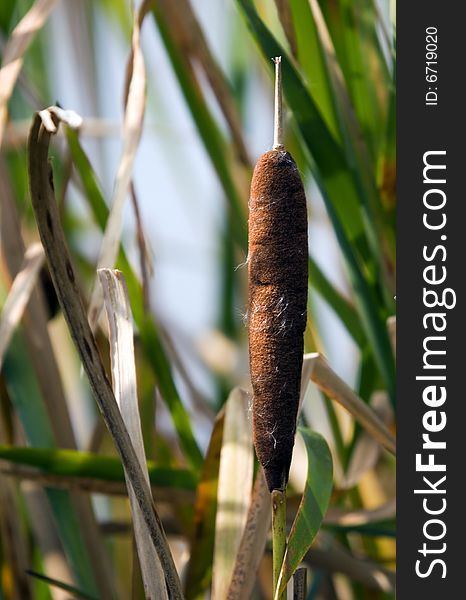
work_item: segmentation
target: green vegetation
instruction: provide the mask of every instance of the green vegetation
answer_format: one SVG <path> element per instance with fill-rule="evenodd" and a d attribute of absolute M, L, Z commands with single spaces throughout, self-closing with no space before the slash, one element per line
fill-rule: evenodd
<path fill-rule="evenodd" d="M 162 564 L 171 597 L 206 598 L 213 585 L 218 600 L 237 598 L 271 599 L 274 570 L 280 595 L 300 565 L 307 566 L 307 599 L 394 599 L 395 555 L 395 457 L 380 445 L 393 450 L 396 412 L 394 343 L 395 281 L 395 53 L 389 0 L 224 0 L 205 4 L 199 0 L 144 0 L 133 13 L 127 0 L 76 2 L 13 0 L 0 3 L 0 232 L 1 236 L 0 403 L 0 600 L 67 598 L 144 598 L 148 572 L 139 563 L 126 482 L 136 483 L 137 501 Z M 255 158 L 250 131 L 260 131 L 265 115 L 272 114 L 274 56 L 282 56 L 286 146 L 295 158 L 306 186 L 311 231 L 321 232 L 309 238 L 309 303 L 305 345 L 303 401 L 286 505 L 288 544 L 280 571 L 272 559 L 269 494 L 254 456 L 247 397 L 247 331 L 240 320 L 247 303 L 245 269 L 237 268 L 247 255 L 247 216 L 250 179 Z M 167 256 L 150 257 L 159 240 L 146 226 L 149 209 L 160 219 L 172 199 L 159 189 L 158 172 L 172 169 L 186 220 L 196 213 L 206 186 L 196 171 L 199 164 L 216 185 L 216 238 L 204 240 L 217 264 L 216 296 L 204 300 L 213 309 L 211 330 L 203 341 L 164 318 L 158 276 Z M 128 438 L 115 425 L 110 385 L 101 403 L 98 378 L 88 383 L 89 371 L 116 378 L 105 310 L 97 327 L 79 341 L 80 314 L 71 314 L 75 347 L 50 279 L 56 280 L 65 309 L 76 306 L 80 295 L 87 311 L 106 227 L 114 218 L 113 237 L 119 244 L 115 267 L 123 273 L 134 323 L 134 356 L 119 348 L 128 364 L 135 360 L 140 419 L 153 503 L 137 451 L 126 454 Z M 39 240 L 38 225 L 50 235 L 52 250 L 61 229 L 70 255 L 69 269 L 65 253 L 44 265 L 37 280 L 24 251 Z M 60 101 L 63 85 L 85 90 L 95 114 L 76 115 L 56 108 L 37 117 L 27 146 L 34 112 Z M 118 66 L 125 93 L 113 83 L 105 37 L 127 54 Z M 172 243 L 168 254 L 188 271 L 193 260 L 188 246 Z M 108 96 L 120 94 L 124 128 L 107 117 Z M 149 162 L 137 163 L 141 134 L 157 163 L 152 173 L 141 174 Z M 45 212 L 42 226 L 31 206 L 30 185 L 40 206 L 52 201 L 58 216 Z M 186 145 L 183 132 L 170 131 L 180 111 L 192 127 Z M 220 17 L 229 52 L 219 53 L 214 30 Z M 111 206 L 121 188 L 129 208 L 115 217 Z M 336 374 L 343 363 L 356 376 L 349 387 Z M 317 353 L 333 357 L 337 351 L 340 364 L 324 367 Z M 184 299 L 183 314 L 191 312 L 191 289 Z M 176 239 L 176 212 L 166 240 Z M 119 162 L 109 168 L 106 160 L 113 151 Z M 222 531 L 231 546 L 226 560 Z M 341 339 L 329 339 L 328 331 L 341 331 Z M 60 258 L 69 282 L 60 279 Z M 332 247 L 337 259 L 324 255 Z M 186 159 L 196 153 L 195 167 Z M 70 301 L 68 289 L 79 291 Z"/>

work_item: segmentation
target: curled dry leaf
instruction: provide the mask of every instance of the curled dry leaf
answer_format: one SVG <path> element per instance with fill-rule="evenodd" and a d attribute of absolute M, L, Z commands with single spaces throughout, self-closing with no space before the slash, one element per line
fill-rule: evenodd
<path fill-rule="evenodd" d="M 31 376 L 37 381 L 55 440 L 59 446 L 67 448 L 76 448 L 76 442 L 57 361 L 48 326 L 48 311 L 38 282 L 32 293 L 24 315 L 25 325 L 22 330 L 26 344 L 27 353 L 31 362 Z M 88 495 L 75 491 L 73 495 L 73 505 L 85 545 L 90 558 L 91 567 L 101 597 L 113 597 L 118 586 L 112 571 L 108 554 Z M 6 267 L 12 280 L 21 269 L 25 250 L 16 202 L 7 172 L 0 161 L 1 246 Z M 56 509 L 56 515 L 67 512 L 67 507 Z M 23 414 L 22 424 L 27 427 L 29 418 Z M 32 425 L 37 429 L 35 417 L 31 415 Z M 77 547 L 75 541 L 70 541 L 70 546 Z M 67 514 L 67 521 L 69 524 L 71 514 Z"/>
<path fill-rule="evenodd" d="M 79 114 L 74 111 L 69 109 L 67 110 L 57 106 L 51 106 L 39 112 L 43 125 L 50 133 L 57 133 L 58 129 L 58 122 L 62 122 L 74 129 L 80 128 L 83 122 L 83 118 Z M 55 121 L 53 117 L 56 117 Z"/>
<path fill-rule="evenodd" d="M 48 160 L 48 151 L 51 134 L 43 125 L 40 115 L 36 113 L 30 132 L 28 153 L 29 167 L 29 180 L 32 203 L 39 231 L 56 291 L 72 337 L 80 356 L 94 396 L 118 451 L 154 544 L 157 549 L 171 597 L 175 599 L 182 599 L 181 587 L 172 556 L 145 477 L 119 410 L 93 335 L 87 320 L 60 220 L 53 188 L 52 172 Z"/>
<path fill-rule="evenodd" d="M 116 120 L 87 117 L 82 119 L 82 123 L 79 128 L 79 132 L 80 138 L 85 137 L 96 138 L 119 137 L 121 130 L 121 124 Z M 26 119 L 16 119 L 10 122 L 6 127 L 3 139 L 3 149 L 14 149 L 26 146 L 30 125 L 30 118 Z M 57 132 L 59 137 L 65 137 L 63 131 Z M 153 124 L 151 128 L 156 128 Z"/>

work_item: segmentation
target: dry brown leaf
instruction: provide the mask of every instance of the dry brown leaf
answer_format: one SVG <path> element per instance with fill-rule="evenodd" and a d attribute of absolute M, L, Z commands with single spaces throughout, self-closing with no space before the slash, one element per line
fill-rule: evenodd
<path fill-rule="evenodd" d="M 76 448 L 76 443 L 58 365 L 48 327 L 48 313 L 41 287 L 37 285 L 33 291 L 25 313 L 23 331 L 31 364 L 43 398 L 55 440 L 59 446 L 67 448 Z M 101 597 L 112 597 L 118 594 L 118 583 L 112 571 L 110 562 L 100 530 L 97 524 L 89 496 L 77 490 L 72 494 L 72 502 L 81 526 L 81 532 L 84 539 Z M 25 250 L 17 208 L 6 170 L 0 158 L 0 168 L 1 242 L 3 255 L 10 277 L 14 278 L 21 268 Z"/>
<path fill-rule="evenodd" d="M 225 407 L 225 419 L 220 462 L 217 498 L 218 502 L 216 524 L 213 566 L 212 600 L 224 600 L 227 596 L 228 588 L 232 577 L 236 556 L 246 522 L 251 494 L 253 471 L 253 458 L 252 425 L 249 415 L 247 394 L 239 388 L 235 388 L 230 394 Z"/>
<path fill-rule="evenodd" d="M 318 353 L 312 353 L 305 356 L 314 359 L 314 367 L 311 375 L 311 379 L 328 397 L 342 405 L 361 425 L 366 431 L 392 454 L 396 455 L 396 442 L 395 438 L 375 412 L 360 398 L 351 389 L 331 368 L 323 357 Z"/>
<path fill-rule="evenodd" d="M 202 592 L 204 579 L 211 567 L 215 535 L 215 519 L 217 508 L 217 498 L 219 465 L 225 415 L 225 406 L 216 415 L 199 482 L 197 488 L 194 506 L 194 514 L 190 546 L 190 559 L 184 582 L 187 597 L 195 598 Z"/>
<path fill-rule="evenodd" d="M 246 522 L 237 555 L 230 585 L 227 596 L 228 600 L 246 600 L 250 598 L 256 578 L 258 569 L 264 553 L 268 533 L 270 529 L 271 519 L 270 504 L 271 500 L 262 469 L 260 469 L 256 477 Z M 300 413 L 309 384 L 315 361 L 311 355 L 305 355 L 303 359 L 300 399 Z"/>
<path fill-rule="evenodd" d="M 26 252 L 22 268 L 16 276 L 2 310 L 0 321 L 0 370 L 3 363 L 4 354 L 7 349 L 17 325 L 21 319 L 35 285 L 39 272 L 44 260 L 44 254 L 41 244 L 33 244 Z"/>
<path fill-rule="evenodd" d="M 350 462 L 343 479 L 337 485 L 339 489 L 349 489 L 355 486 L 360 480 L 366 472 L 374 468 L 381 454 L 381 446 L 370 434 L 365 431 L 361 434 L 351 454 Z M 388 397 L 385 392 L 376 392 L 371 399 L 370 406 L 388 428 L 393 418 L 393 411 Z"/>
<path fill-rule="evenodd" d="M 337 542 L 331 536 L 324 532 L 320 532 L 310 550 L 306 556 L 306 561 L 312 566 L 326 570 L 332 573 L 341 573 L 347 575 L 350 579 L 361 583 L 371 589 L 379 590 L 388 593 L 393 593 L 395 589 L 395 573 L 378 565 L 364 558 L 358 558 Z"/>
<path fill-rule="evenodd" d="M 32 482 L 26 481 L 21 485 L 21 490 L 30 520 L 31 530 L 41 549 L 44 574 L 71 585 L 76 585 L 76 581 L 71 571 L 62 549 L 61 543 L 54 525 L 54 517 L 45 492 Z M 69 592 L 50 586 L 50 592 L 52 600 L 69 600 Z"/>
<path fill-rule="evenodd" d="M 12 93 L 23 64 L 23 57 L 33 38 L 37 31 L 42 28 L 57 1 L 58 0 L 37 0 L 13 30 L 3 53 L 2 65 L 0 71 L 0 147 L 1 147 L 8 114 L 7 105 Z"/>
<path fill-rule="evenodd" d="M 335 507 L 330 507 L 327 512 L 324 518 L 324 523 L 329 524 L 343 526 L 359 526 L 393 518 L 396 514 L 396 500 L 394 499 L 374 509 L 362 509 L 350 511 L 346 511 Z"/>
<path fill-rule="evenodd" d="M 181 586 L 172 556 L 152 497 L 126 427 L 120 413 L 94 338 L 87 320 L 60 220 L 53 188 L 53 178 L 48 156 L 51 135 L 44 126 L 40 115 L 36 114 L 31 128 L 28 150 L 30 190 L 33 208 L 52 277 L 70 332 L 81 359 L 94 396 L 126 470 L 154 544 L 158 551 L 171 597 L 175 599 L 182 599 Z"/>
<path fill-rule="evenodd" d="M 232 100 L 232 92 L 223 72 L 212 54 L 203 31 L 199 23 L 189 0 L 178 0 L 174 2 L 170 0 L 158 0 L 159 4 L 172 34 L 178 46 L 182 48 L 188 57 L 200 65 L 208 81 L 230 130 L 236 153 L 243 165 L 250 167 L 250 160 L 242 132 L 241 123 L 237 108 Z"/>
<path fill-rule="evenodd" d="M 293 600 L 305 600 L 307 597 L 307 569 L 304 567 L 299 567 L 293 575 Z"/>
<path fill-rule="evenodd" d="M 289 2 L 289 0 L 275 0 L 276 9 L 282 26 L 289 44 L 292 55 L 295 59 L 297 56 L 297 43 L 296 36 L 293 23 L 292 14 Z"/>
<path fill-rule="evenodd" d="M 116 496 L 127 496 L 128 492 L 127 486 L 124 482 L 116 481 L 111 481 L 90 477 L 83 477 L 79 476 L 48 473 L 39 470 L 35 468 L 11 463 L 2 460 L 0 463 L 0 474 L 18 479 L 20 481 L 30 481 L 36 483 L 41 486 L 70 490 L 76 495 L 80 491 L 98 494 Z M 194 492 L 190 490 L 180 489 L 176 489 L 172 487 L 161 487 L 158 485 L 151 485 L 152 490 L 157 493 L 157 501 L 160 503 L 174 503 L 192 505 L 194 501 Z"/>
<path fill-rule="evenodd" d="M 256 477 L 245 527 L 238 551 L 231 581 L 227 596 L 228 600 L 246 600 L 251 597 L 259 566 L 264 553 L 268 533 L 270 529 L 271 522 L 270 495 L 262 469 L 260 469 Z"/>
<path fill-rule="evenodd" d="M 117 171 L 110 211 L 100 251 L 97 268 L 114 268 L 120 243 L 124 203 L 128 194 L 131 181 L 134 162 L 142 131 L 145 111 L 146 76 L 144 60 L 140 44 L 140 19 L 139 14 L 135 12 L 133 21 L 132 50 L 128 69 L 131 74 L 129 82 L 123 130 L 123 147 Z M 88 311 L 88 317 L 91 330 L 95 330 L 101 312 L 103 296 L 101 287 L 96 279 L 94 286 Z"/>
<path fill-rule="evenodd" d="M 13 600 L 33 600 L 33 595 L 26 571 L 29 565 L 29 558 L 31 553 L 30 542 L 26 533 L 22 519 L 17 519 L 21 509 L 20 504 L 21 500 L 18 495 L 15 483 L 0 475 L 0 533 L 2 541 L 3 567 L 4 571 L 9 570 L 12 581 L 13 592 L 11 598 Z M 10 440 L 5 430 L 2 420 L 0 418 L 0 444 L 7 444 Z"/>
<path fill-rule="evenodd" d="M 113 388 L 120 411 L 127 428 L 147 484 L 150 485 L 141 427 L 138 403 L 133 334 L 132 315 L 124 277 L 120 271 L 108 269 L 101 269 L 98 274 L 102 285 L 110 332 L 111 362 Z M 168 595 L 163 572 L 157 552 L 153 544 L 135 495 L 125 472 L 134 526 L 135 540 L 139 558 L 146 598 L 168 599 Z"/>
<path fill-rule="evenodd" d="M 396 354 L 396 316 L 392 316 L 388 318 L 387 323 L 387 327 L 392 347 L 394 354 Z"/>

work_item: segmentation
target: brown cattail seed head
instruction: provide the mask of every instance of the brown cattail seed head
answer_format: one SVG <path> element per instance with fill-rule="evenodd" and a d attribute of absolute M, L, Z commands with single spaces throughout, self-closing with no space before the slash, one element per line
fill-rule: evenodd
<path fill-rule="evenodd" d="M 262 155 L 256 164 L 252 181 L 249 208 L 249 254 L 248 259 L 249 281 L 249 347 L 251 380 L 253 391 L 253 420 L 254 442 L 258 458 L 264 469 L 269 489 L 286 489 L 293 448 L 299 399 L 303 351 L 303 338 L 306 322 L 308 270 L 307 219 L 306 200 L 302 182 L 295 162 L 289 153 L 281 150 L 272 150 Z"/>

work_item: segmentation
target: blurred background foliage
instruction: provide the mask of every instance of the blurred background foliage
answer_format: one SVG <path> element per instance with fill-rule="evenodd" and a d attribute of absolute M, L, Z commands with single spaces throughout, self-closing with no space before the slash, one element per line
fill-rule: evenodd
<path fill-rule="evenodd" d="M 136 328 L 135 346 L 141 421 L 155 497 L 188 598 L 207 597 L 212 573 L 219 449 L 212 435 L 214 420 L 234 386 L 248 387 L 247 348 L 247 204 L 253 163 L 272 143 L 273 56 L 282 55 L 287 147 L 296 159 L 307 188 L 309 215 L 309 303 L 306 351 L 324 353 L 334 371 L 394 430 L 395 398 L 394 358 L 387 320 L 395 313 L 395 51 L 394 6 L 386 0 L 155 0 L 146 3 L 140 39 L 147 79 L 144 124 L 125 207 L 118 266 L 126 276 Z M 67 598 L 76 593 L 25 574 L 25 568 L 67 583 L 90 597 L 143 598 L 122 469 L 96 407 L 59 309 L 47 269 L 43 268 L 30 305 L 5 354 L 1 376 L 0 462 L 0 598 Z M 1 242 L 1 295 L 5 300 L 26 248 L 38 238 L 29 198 L 27 166 L 27 135 L 33 111 L 57 103 L 84 116 L 80 132 L 63 128 L 50 150 L 59 209 L 84 298 L 89 299 L 119 162 L 133 20 L 128 0 L 63 0 L 52 3 L 48 17 L 33 37 L 11 96 L 0 90 L 0 99 L 8 108 L 0 151 Z M 321 529 L 319 545 L 305 557 L 309 572 L 308 598 L 394 598 L 394 460 L 315 384 L 307 388 L 300 421 L 323 434 L 333 452 L 334 484 L 329 517 Z M 5 0 L 0 3 L 0 53 L 2 57 L 14 29 L 34 3 L 29 0 Z M 291 474 L 290 523 L 306 479 L 306 454 L 301 440 L 296 447 Z M 267 545 L 252 597 L 270 599 L 270 549 Z M 103 359 L 110 364 L 105 323 L 96 335 Z M 197 493 L 196 511 L 202 508 L 202 535 L 193 508 Z M 359 518 L 336 518 L 347 513 Z"/>

